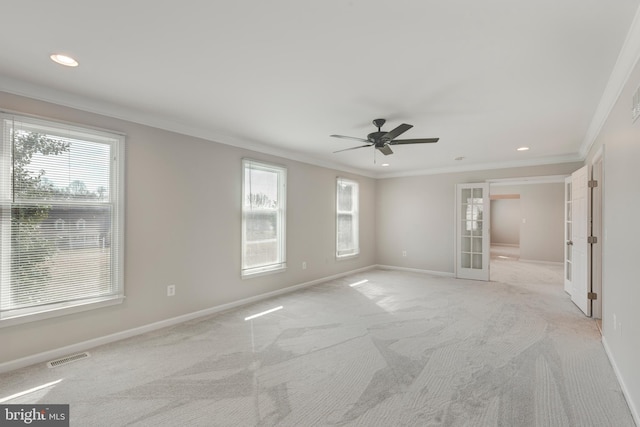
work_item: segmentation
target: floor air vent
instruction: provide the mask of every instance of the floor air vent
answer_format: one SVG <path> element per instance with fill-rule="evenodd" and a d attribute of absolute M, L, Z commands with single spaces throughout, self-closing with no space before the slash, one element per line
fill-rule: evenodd
<path fill-rule="evenodd" d="M 52 368 L 70 363 L 90 357 L 90 354 L 86 352 L 83 352 L 72 355 L 67 356 L 62 358 L 47 362 L 47 367 Z"/>

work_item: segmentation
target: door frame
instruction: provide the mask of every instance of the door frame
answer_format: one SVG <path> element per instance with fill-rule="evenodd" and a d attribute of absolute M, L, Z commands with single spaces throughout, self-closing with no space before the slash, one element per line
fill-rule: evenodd
<path fill-rule="evenodd" d="M 604 293 L 604 284 L 603 280 L 604 274 L 604 235 L 603 231 L 604 205 L 604 144 L 598 150 L 591 161 L 591 179 L 597 181 L 597 186 L 592 189 L 591 208 L 591 234 L 596 237 L 597 242 L 591 245 L 591 291 L 597 295 L 595 300 L 592 301 L 592 317 L 598 319 L 605 319 L 602 312 Z"/>

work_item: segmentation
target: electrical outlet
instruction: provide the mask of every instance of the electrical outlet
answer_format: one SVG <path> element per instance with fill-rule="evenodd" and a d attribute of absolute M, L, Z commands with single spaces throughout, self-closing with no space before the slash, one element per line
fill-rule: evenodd
<path fill-rule="evenodd" d="M 307 264 L 306 261 L 303 261 L 302 264 L 302 268 L 303 270 L 307 268 Z"/>
<path fill-rule="evenodd" d="M 402 251 L 402 256 L 405 257 L 407 256 L 407 251 L 405 250 Z"/>
<path fill-rule="evenodd" d="M 175 285 L 170 285 L 168 286 L 167 287 L 167 296 L 175 296 Z"/>

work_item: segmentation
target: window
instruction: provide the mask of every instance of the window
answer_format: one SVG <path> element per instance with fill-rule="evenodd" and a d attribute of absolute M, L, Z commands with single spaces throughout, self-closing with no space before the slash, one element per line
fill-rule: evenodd
<path fill-rule="evenodd" d="M 244 159 L 243 164 L 242 221 L 242 276 L 246 276 L 265 272 L 278 271 L 286 268 L 285 236 L 286 190 L 286 169 L 281 167 Z"/>
<path fill-rule="evenodd" d="M 358 184 L 357 182 L 342 178 L 337 178 L 337 197 L 336 208 L 337 206 L 336 227 L 337 231 L 336 246 L 336 253 L 337 257 L 343 257 L 357 255 L 359 252 L 359 241 Z"/>
<path fill-rule="evenodd" d="M 7 325 L 90 309 L 121 302 L 123 297 L 123 172 L 124 136 L 31 118 L 2 114 L 0 121 L 0 325 Z"/>

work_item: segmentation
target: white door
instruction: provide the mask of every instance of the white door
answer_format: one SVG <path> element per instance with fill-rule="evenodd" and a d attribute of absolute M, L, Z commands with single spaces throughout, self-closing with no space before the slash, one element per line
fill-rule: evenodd
<path fill-rule="evenodd" d="M 572 284 L 571 299 L 587 316 L 591 316 L 591 301 L 587 298 L 590 291 L 589 258 L 589 244 L 587 239 L 589 235 L 590 226 L 589 221 L 590 192 L 588 185 L 589 176 L 588 171 L 588 166 L 584 166 L 572 174 L 571 193 L 572 191 L 572 226 L 571 241 L 573 242 L 572 249 Z"/>
<path fill-rule="evenodd" d="M 592 317 L 598 319 L 602 319 L 602 303 L 603 299 L 602 282 L 602 259 L 603 255 L 602 222 L 602 209 L 603 191 L 604 187 L 603 182 L 603 162 L 602 151 L 598 151 L 592 165 L 592 178 L 597 184 L 591 191 L 591 235 L 596 237 L 597 241 L 591 245 L 591 291 L 596 294 L 596 298 L 592 302 Z"/>
<path fill-rule="evenodd" d="M 565 228 L 564 226 L 565 234 L 564 269 L 564 289 L 570 296 L 572 292 L 572 251 L 573 247 L 572 236 L 572 194 L 571 189 L 572 181 L 572 177 L 567 177 L 565 180 L 565 207 L 564 211 L 565 219 Z"/>
<path fill-rule="evenodd" d="M 456 184 L 456 277 L 459 278 L 489 281 L 490 244 L 489 240 L 490 208 L 489 183 L 475 183 L 471 184 Z"/>

